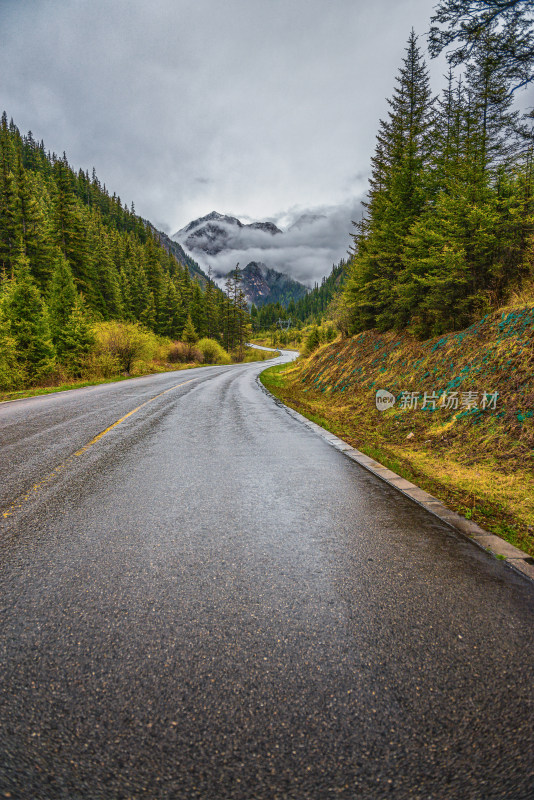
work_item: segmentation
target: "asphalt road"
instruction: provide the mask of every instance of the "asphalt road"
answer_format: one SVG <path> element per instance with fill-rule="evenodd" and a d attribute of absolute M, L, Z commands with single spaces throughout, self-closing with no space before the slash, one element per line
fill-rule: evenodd
<path fill-rule="evenodd" d="M 289 415 L 261 391 L 254 380 L 264 365 L 252 364 L 177 372 L 0 405 L 0 560 L 0 798 L 107 800 L 116 798 L 291 799 L 533 800 L 534 794 L 534 592 L 531 585 L 355 464 Z"/>

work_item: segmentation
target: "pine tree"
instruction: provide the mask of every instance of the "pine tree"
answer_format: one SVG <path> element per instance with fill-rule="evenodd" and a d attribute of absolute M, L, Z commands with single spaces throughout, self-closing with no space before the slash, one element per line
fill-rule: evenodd
<path fill-rule="evenodd" d="M 19 361 L 15 339 L 11 334 L 9 322 L 7 315 L 8 310 L 7 306 L 9 297 L 11 293 L 13 281 L 4 280 L 0 287 L 0 390 L 5 391 L 13 390 L 23 386 L 27 377 L 25 371 Z"/>
<path fill-rule="evenodd" d="M 143 248 L 143 265 L 149 289 L 152 295 L 154 301 L 155 313 L 157 315 L 163 294 L 164 282 L 164 274 L 159 259 L 161 253 L 161 249 L 156 242 L 155 237 L 151 234 L 147 237 L 147 241 Z"/>
<path fill-rule="evenodd" d="M 74 177 L 65 156 L 60 160 L 56 160 L 53 167 L 54 187 L 54 202 L 51 220 L 52 224 L 52 242 L 60 248 L 72 269 L 77 286 L 91 306 L 95 305 L 95 297 L 98 293 L 98 284 L 89 252 L 87 248 L 84 233 L 84 226 L 81 213 L 77 205 L 73 187 Z M 85 222 L 87 228 L 88 218 Z"/>
<path fill-rule="evenodd" d="M 169 331 L 168 335 L 173 339 L 179 339 L 181 333 L 184 327 L 186 319 L 183 304 L 176 283 L 170 279 L 167 301 L 169 309 Z"/>
<path fill-rule="evenodd" d="M 77 259 L 77 252 L 79 248 L 80 237 L 79 220 L 76 213 L 75 199 L 72 184 L 72 175 L 65 157 L 63 160 L 58 160 L 54 163 L 53 172 L 55 183 L 55 190 L 54 207 L 52 219 L 54 227 L 53 232 L 55 243 L 61 250 L 66 259 Z"/>
<path fill-rule="evenodd" d="M 155 330 L 156 326 L 156 308 L 153 293 L 149 290 L 146 298 L 146 302 L 139 316 L 140 323 L 149 330 Z"/>
<path fill-rule="evenodd" d="M 233 294 L 233 288 L 232 273 L 228 273 L 225 283 L 224 299 L 221 310 L 221 318 L 223 326 L 223 345 L 226 350 L 230 352 L 234 348 L 235 338 L 235 317 L 231 298 Z"/>
<path fill-rule="evenodd" d="M 153 295 L 149 287 L 145 271 L 143 265 L 139 263 L 137 253 L 131 261 L 132 274 L 130 282 L 130 288 L 132 300 L 132 306 L 135 319 L 140 321 L 144 326 L 152 330 L 156 323 L 156 310 Z"/>
<path fill-rule="evenodd" d="M 516 131 L 518 127 L 518 112 L 512 110 L 513 99 L 510 90 L 509 75 L 499 56 L 499 34 L 487 30 L 472 49 L 471 58 L 466 70 L 466 86 L 470 101 L 470 109 L 473 120 L 472 141 L 473 145 L 472 164 L 475 171 L 472 179 L 474 184 L 478 184 L 484 191 L 494 169 L 504 162 L 512 160 L 519 147 Z"/>
<path fill-rule="evenodd" d="M 512 92 L 530 83 L 534 78 L 534 37 L 532 11 L 532 0 L 441 0 L 435 8 L 430 33 L 430 52 L 434 58 L 446 49 L 449 63 L 455 66 L 469 62 L 475 50 L 488 33 L 492 33 L 498 28 L 498 58 L 509 77 Z"/>
<path fill-rule="evenodd" d="M 20 252 L 20 246 L 22 238 L 22 232 L 20 224 L 19 200 L 14 172 L 15 158 L 15 143 L 10 133 L 5 111 L 2 116 L 0 131 L 0 265 L 8 276 L 12 273 L 15 262 Z"/>
<path fill-rule="evenodd" d="M 521 260 L 519 252 L 530 229 L 530 222 L 520 231 L 517 218 L 520 206 L 526 214 L 526 208 L 517 198 L 510 182 L 505 177 L 517 159 L 518 143 L 514 132 L 517 126 L 517 114 L 510 112 L 511 97 L 505 72 L 498 58 L 495 34 L 486 31 L 473 49 L 465 80 L 452 87 L 452 74 L 438 109 L 433 139 L 432 178 L 437 198 L 426 207 L 408 235 L 402 256 L 403 268 L 397 280 L 398 308 L 396 324 L 400 327 L 410 324 L 415 334 L 425 336 L 464 326 L 486 311 L 490 304 L 500 301 Z M 510 249 L 515 249 L 517 260 L 511 264 Z"/>
<path fill-rule="evenodd" d="M 214 288 L 211 276 L 211 268 L 208 269 L 208 280 L 204 295 L 204 316 L 206 323 L 206 334 L 208 338 L 213 338 L 217 336 L 218 332 L 217 308 L 214 295 Z"/>
<path fill-rule="evenodd" d="M 191 284 L 191 277 L 188 269 L 186 265 L 181 265 L 178 276 L 179 287 L 183 305 L 186 313 L 189 313 L 191 298 L 192 287 Z"/>
<path fill-rule="evenodd" d="M 189 306 L 189 312 L 195 328 L 200 338 L 206 335 L 206 325 L 205 310 L 204 297 L 198 282 L 192 281 L 191 298 Z"/>
<path fill-rule="evenodd" d="M 313 326 L 306 340 L 305 346 L 307 354 L 313 352 L 320 344 L 320 336 L 319 331 L 317 326 Z"/>
<path fill-rule="evenodd" d="M 70 314 L 62 328 L 58 331 L 55 342 L 58 359 L 74 377 L 81 377 L 86 358 L 96 340 L 81 297 L 77 296 Z"/>
<path fill-rule="evenodd" d="M 23 166 L 21 148 L 17 153 L 16 170 L 15 174 L 18 197 L 18 226 L 24 251 L 30 262 L 32 274 L 36 281 L 41 291 L 44 291 L 51 274 L 50 266 L 52 250 L 49 242 L 43 209 L 43 205 L 48 199 L 48 193 L 42 178 L 29 174 Z"/>
<path fill-rule="evenodd" d="M 5 307 L 5 314 L 9 328 L 9 334 L 15 340 L 19 365 L 24 369 L 31 383 L 46 377 L 55 367 L 55 352 L 51 336 L 47 310 L 39 291 L 31 275 L 28 259 L 21 253 L 15 264 L 14 286 L 9 293 Z"/>
<path fill-rule="evenodd" d="M 186 323 L 182 333 L 182 340 L 188 343 L 195 344 L 198 340 L 198 335 L 192 322 L 191 315 L 188 315 Z"/>
<path fill-rule="evenodd" d="M 58 336 L 70 317 L 77 301 L 77 293 L 72 272 L 68 263 L 62 252 L 58 249 L 56 253 L 55 267 L 51 278 L 47 300 L 51 333 L 55 343 Z"/>
<path fill-rule="evenodd" d="M 131 287 L 129 278 L 125 268 L 121 268 L 119 275 L 119 286 L 121 297 L 122 318 L 127 321 L 134 322 L 135 316 L 133 306 Z"/>
<path fill-rule="evenodd" d="M 233 274 L 233 295 L 234 317 L 235 341 L 238 348 L 238 359 L 243 360 L 244 345 L 250 334 L 250 318 L 248 312 L 248 306 L 242 282 L 242 273 L 237 264 Z"/>
<path fill-rule="evenodd" d="M 157 333 L 172 339 L 178 339 L 183 331 L 186 322 L 180 297 L 175 285 L 172 279 L 168 278 L 160 307 L 160 313 L 157 323 Z"/>
<path fill-rule="evenodd" d="M 366 219 L 358 226 L 350 276 L 346 287 L 347 301 L 353 310 L 353 326 L 358 330 L 376 326 L 382 330 L 394 324 L 396 312 L 395 283 L 401 267 L 401 258 L 404 240 L 411 226 L 421 213 L 428 195 L 428 164 L 431 150 L 430 133 L 432 103 L 427 69 L 417 45 L 417 38 L 412 30 L 409 38 L 403 65 L 397 78 L 397 86 L 391 99 L 388 121 L 381 121 L 373 165 Z"/>
<path fill-rule="evenodd" d="M 114 262 L 109 236 L 100 224 L 95 230 L 96 236 L 93 241 L 93 252 L 95 275 L 97 281 L 98 293 L 95 299 L 95 306 L 104 319 L 120 319 L 123 314 L 119 274 Z"/>

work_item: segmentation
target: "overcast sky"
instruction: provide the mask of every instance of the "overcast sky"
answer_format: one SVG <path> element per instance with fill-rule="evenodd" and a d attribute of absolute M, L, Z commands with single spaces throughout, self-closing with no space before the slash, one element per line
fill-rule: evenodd
<path fill-rule="evenodd" d="M 412 25 L 424 46 L 433 3 L 425 0 L 150 0 L 0 0 L 0 105 L 24 133 L 29 130 L 51 150 L 64 152 L 74 168 L 95 169 L 101 181 L 127 203 L 134 201 L 137 212 L 171 235 L 195 218 L 215 210 L 247 220 L 273 220 L 282 228 L 308 209 L 332 213 L 331 231 L 321 228 L 325 251 L 295 264 L 294 275 L 312 281 L 329 271 L 349 247 L 350 220 L 359 215 L 359 203 L 365 191 L 378 120 L 387 113 L 386 97 L 390 97 Z M 442 66 L 432 62 L 433 84 L 440 87 Z"/>

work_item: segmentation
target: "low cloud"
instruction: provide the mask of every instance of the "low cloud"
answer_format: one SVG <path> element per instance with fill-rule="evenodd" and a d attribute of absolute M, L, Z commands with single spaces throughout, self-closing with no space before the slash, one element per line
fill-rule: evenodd
<path fill-rule="evenodd" d="M 212 209 L 233 210 L 239 218 L 267 219 L 276 209 L 334 207 L 364 191 L 378 123 L 385 115 L 411 26 L 420 32 L 427 30 L 431 4 L 426 0 L 335 0 L 270 0 L 266 2 L 203 0 L 70 0 L 0 0 L 0 105 L 24 133 L 31 129 L 37 141 L 43 138 L 46 148 L 60 154 L 65 150 L 74 169 L 95 169 L 101 182 L 158 227 L 170 232 Z M 293 269 L 310 282 L 346 253 L 351 214 L 349 210 L 338 233 L 309 229 L 310 241 L 301 243 L 294 260 L 278 241 L 279 266 Z M 432 62 L 438 85 L 442 85 L 443 64 Z M 302 262 L 300 248 L 310 251 Z"/>
<path fill-rule="evenodd" d="M 354 230 L 352 223 L 361 217 L 361 197 L 337 206 L 324 206 L 309 208 L 296 207 L 263 221 L 273 222 L 283 233 L 273 235 L 265 231 L 219 223 L 228 233 L 225 249 L 214 255 L 208 255 L 199 250 L 186 248 L 206 271 L 210 266 L 214 273 L 228 273 L 238 262 L 242 268 L 252 261 L 261 262 L 272 268 L 285 273 L 308 286 L 312 287 L 331 271 L 332 266 L 347 257 L 347 253 L 352 244 L 351 234 Z M 176 235 L 183 244 L 187 234 Z M 232 215 L 245 222 L 244 215 Z"/>

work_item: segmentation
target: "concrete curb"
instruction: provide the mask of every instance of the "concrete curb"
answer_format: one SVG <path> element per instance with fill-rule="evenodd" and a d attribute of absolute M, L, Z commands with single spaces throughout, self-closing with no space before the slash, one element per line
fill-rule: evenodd
<path fill-rule="evenodd" d="M 505 561 L 509 567 L 524 577 L 534 581 L 534 559 L 496 535 L 489 532 L 445 506 L 441 501 L 358 450 L 346 442 L 286 405 L 263 385 L 258 374 L 256 381 L 261 389 L 291 416 L 327 441 L 331 445 L 364 468 L 425 509 L 478 547 Z"/>

